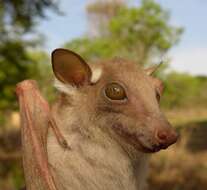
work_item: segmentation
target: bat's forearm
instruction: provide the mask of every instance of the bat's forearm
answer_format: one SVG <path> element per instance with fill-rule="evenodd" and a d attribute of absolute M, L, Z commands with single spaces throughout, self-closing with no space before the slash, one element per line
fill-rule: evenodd
<path fill-rule="evenodd" d="M 47 160 L 46 141 L 47 134 L 48 128 L 48 124 L 50 116 L 50 112 L 48 103 L 44 100 L 39 91 L 37 85 L 35 81 L 28 80 L 22 82 L 17 85 L 16 92 L 19 100 L 21 120 L 22 129 L 21 127 L 22 137 L 23 161 L 24 171 L 27 190 L 57 190 L 54 183 L 53 177 L 50 172 Z"/>

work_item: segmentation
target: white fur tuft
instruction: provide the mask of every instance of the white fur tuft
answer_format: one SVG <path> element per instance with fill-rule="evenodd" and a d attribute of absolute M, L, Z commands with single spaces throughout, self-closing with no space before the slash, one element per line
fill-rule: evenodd
<path fill-rule="evenodd" d="M 91 67 L 92 71 L 91 83 L 94 83 L 99 82 L 97 81 L 101 78 L 102 72 L 102 68 L 100 67 L 93 67 L 95 66 Z"/>
<path fill-rule="evenodd" d="M 73 86 L 68 84 L 64 84 L 64 83 L 56 79 L 55 78 L 54 85 L 59 91 L 60 91 L 69 95 L 74 95 L 77 91 L 76 87 Z"/>

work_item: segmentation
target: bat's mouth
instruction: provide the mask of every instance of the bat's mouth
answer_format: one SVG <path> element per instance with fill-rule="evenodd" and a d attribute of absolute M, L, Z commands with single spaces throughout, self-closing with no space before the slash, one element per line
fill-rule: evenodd
<path fill-rule="evenodd" d="M 144 136 L 141 134 L 139 135 L 135 133 L 132 133 L 125 129 L 122 124 L 118 123 L 117 123 L 113 125 L 113 128 L 119 136 L 123 138 L 127 143 L 132 145 L 136 150 L 146 153 L 154 153 L 160 151 L 161 149 L 165 149 L 169 146 L 165 145 L 156 145 L 158 144 L 153 145 L 150 147 L 141 142 L 140 138 Z"/>
<path fill-rule="evenodd" d="M 152 146 L 152 148 L 150 148 L 144 145 L 138 140 L 137 143 L 138 141 L 140 148 L 141 146 L 142 151 L 146 153 L 154 153 L 159 151 L 163 149 L 165 149 L 169 146 L 157 145 Z"/>

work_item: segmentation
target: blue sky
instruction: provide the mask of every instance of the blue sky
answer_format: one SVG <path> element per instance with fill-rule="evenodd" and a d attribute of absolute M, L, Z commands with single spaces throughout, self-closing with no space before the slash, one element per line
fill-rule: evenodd
<path fill-rule="evenodd" d="M 155 0 L 158 2 L 165 8 L 171 12 L 171 23 L 175 25 L 184 27 L 185 31 L 181 39 L 180 43 L 176 46 L 168 53 L 171 58 L 171 69 L 184 72 L 188 72 L 192 74 L 202 74 L 207 75 L 207 0 Z M 58 47 L 60 47 L 66 42 L 75 38 L 79 37 L 87 32 L 87 18 L 85 12 L 85 6 L 92 1 L 88 0 L 60 0 L 60 9 L 64 12 L 65 16 L 58 16 L 54 13 L 48 12 L 48 19 L 40 22 L 38 29 L 40 32 L 44 34 L 46 38 L 45 43 L 45 49 L 49 52 Z M 131 0 L 132 3 L 137 4 L 139 3 L 139 0 Z"/>

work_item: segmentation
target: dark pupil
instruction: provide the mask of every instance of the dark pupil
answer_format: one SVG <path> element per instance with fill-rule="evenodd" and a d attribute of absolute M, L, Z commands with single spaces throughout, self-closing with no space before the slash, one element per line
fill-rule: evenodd
<path fill-rule="evenodd" d="M 121 100 L 125 98 L 126 97 L 125 92 L 123 88 L 123 87 L 118 84 L 114 83 L 110 84 L 107 86 L 107 87 L 105 91 L 107 97 L 108 97 L 113 100 Z"/>
<path fill-rule="evenodd" d="M 160 97 L 161 99 L 159 92 L 156 92 L 156 97 L 158 101 L 160 101 Z"/>

